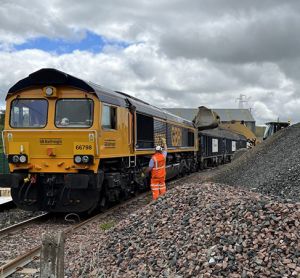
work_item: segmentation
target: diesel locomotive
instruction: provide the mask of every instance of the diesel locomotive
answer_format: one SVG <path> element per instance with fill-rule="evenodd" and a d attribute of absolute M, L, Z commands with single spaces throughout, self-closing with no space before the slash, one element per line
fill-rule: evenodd
<path fill-rule="evenodd" d="M 149 185 L 148 177 L 142 178 L 141 174 L 154 151 L 154 146 L 161 144 L 162 137 L 166 139 L 168 150 L 166 171 L 167 179 L 193 172 L 205 167 L 230 161 L 230 155 L 237 149 L 246 145 L 245 139 L 217 131 L 212 133 L 199 132 L 193 123 L 122 92 L 114 91 L 54 69 L 42 69 L 21 80 L 9 89 L 6 98 L 5 126 L 2 136 L 4 150 L 9 162 L 10 174 L 1 176 L 1 184 L 10 186 L 12 198 L 19 208 L 34 211 L 39 210 L 57 212 L 90 212 L 97 208 L 105 207 L 108 203 L 126 199 L 139 191 L 146 190 Z"/>

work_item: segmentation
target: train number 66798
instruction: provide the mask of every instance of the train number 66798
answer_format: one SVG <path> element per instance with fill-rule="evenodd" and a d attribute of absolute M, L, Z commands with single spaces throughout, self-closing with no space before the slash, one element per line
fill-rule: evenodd
<path fill-rule="evenodd" d="M 92 145 L 76 145 L 75 148 L 77 150 L 92 150 L 93 149 Z"/>

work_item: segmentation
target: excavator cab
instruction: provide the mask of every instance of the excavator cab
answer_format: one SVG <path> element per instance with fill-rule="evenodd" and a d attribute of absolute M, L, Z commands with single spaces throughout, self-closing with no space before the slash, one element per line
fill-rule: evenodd
<path fill-rule="evenodd" d="M 289 126 L 290 124 L 290 122 L 267 122 L 266 124 L 267 126 L 265 130 L 263 140 L 265 140 L 271 136 L 275 133 L 282 129 L 283 129 Z"/>

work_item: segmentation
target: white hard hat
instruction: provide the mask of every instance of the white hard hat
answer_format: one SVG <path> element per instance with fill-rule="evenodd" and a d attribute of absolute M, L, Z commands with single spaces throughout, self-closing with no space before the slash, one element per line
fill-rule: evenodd
<path fill-rule="evenodd" d="M 158 151 L 162 151 L 162 147 L 158 145 L 158 146 L 155 147 L 155 150 Z"/>
<path fill-rule="evenodd" d="M 69 125 L 69 119 L 67 118 L 63 118 L 61 121 L 61 125 Z"/>

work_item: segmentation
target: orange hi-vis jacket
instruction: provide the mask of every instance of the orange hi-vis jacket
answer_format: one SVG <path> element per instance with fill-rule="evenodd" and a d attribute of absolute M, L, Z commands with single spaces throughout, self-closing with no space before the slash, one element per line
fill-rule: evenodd
<path fill-rule="evenodd" d="M 165 156 L 161 153 L 156 153 L 152 156 L 152 160 L 154 161 L 154 167 L 152 168 L 151 175 L 151 184 L 156 184 L 163 183 L 165 182 L 166 172 L 166 168 L 165 170 L 166 164 L 166 160 Z"/>

